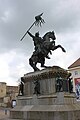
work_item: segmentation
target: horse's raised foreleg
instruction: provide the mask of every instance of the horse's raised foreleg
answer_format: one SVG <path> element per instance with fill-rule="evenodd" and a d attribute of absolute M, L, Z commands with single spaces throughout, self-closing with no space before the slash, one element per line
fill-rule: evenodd
<path fill-rule="evenodd" d="M 66 52 L 66 51 L 61 45 L 57 45 L 63 50 L 61 51 Z"/>
<path fill-rule="evenodd" d="M 34 70 L 34 71 L 38 71 L 39 70 L 36 66 L 37 63 L 34 63 L 30 57 L 29 62 L 29 63 Z"/>
<path fill-rule="evenodd" d="M 56 45 L 58 46 L 53 46 L 52 49 L 52 51 L 56 50 L 57 48 L 61 48 L 63 52 L 67 52 L 66 51 L 61 45 Z"/>

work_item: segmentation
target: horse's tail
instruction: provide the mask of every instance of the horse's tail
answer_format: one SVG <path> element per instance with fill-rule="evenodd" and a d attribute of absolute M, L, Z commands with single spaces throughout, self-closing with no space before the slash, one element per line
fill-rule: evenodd
<path fill-rule="evenodd" d="M 29 59 L 29 63 L 32 67 L 33 66 L 33 62 L 31 58 Z"/>

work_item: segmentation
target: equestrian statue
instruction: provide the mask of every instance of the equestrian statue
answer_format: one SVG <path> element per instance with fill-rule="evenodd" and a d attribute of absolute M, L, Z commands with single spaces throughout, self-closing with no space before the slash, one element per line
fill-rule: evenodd
<path fill-rule="evenodd" d="M 41 27 L 41 22 L 42 23 L 46 23 L 45 22 L 42 18 L 43 17 L 41 17 L 43 13 L 35 17 L 36 20 L 27 31 L 21 39 L 22 42 L 22 40 L 25 36 L 28 32 L 28 35 L 33 39 L 34 45 L 34 51 L 32 55 L 29 60 L 29 62 L 30 66 L 35 70 L 33 71 L 37 71 L 40 69 L 37 67 L 37 63 L 40 63 L 41 65 L 41 67 L 48 67 L 46 66 L 45 65 L 45 58 L 50 59 L 49 54 L 52 54 L 52 51 L 56 50 L 57 48 L 61 48 L 63 52 L 66 52 L 64 48 L 60 45 L 55 45 L 55 41 L 56 39 L 54 31 L 50 31 L 48 32 L 42 37 L 39 36 L 39 32 L 35 33 L 35 35 L 33 35 L 30 31 L 30 30 L 34 24 L 37 25 L 39 25 L 39 23 Z"/>
<path fill-rule="evenodd" d="M 55 42 L 56 37 L 55 36 L 54 31 L 50 32 L 48 32 L 42 37 L 43 38 L 39 37 L 39 32 L 35 33 L 35 36 L 33 36 L 29 31 L 28 34 L 33 38 L 35 49 L 30 59 L 29 58 L 29 63 L 34 70 L 35 71 L 39 70 L 39 67 L 38 69 L 36 65 L 38 64 L 36 63 L 41 63 L 41 67 L 48 67 L 44 65 L 45 63 L 45 58 L 50 59 L 49 54 L 49 53 L 52 54 L 52 51 L 56 50 L 57 48 L 61 48 L 63 52 L 66 52 L 64 48 L 60 45 L 57 45 L 56 47 Z"/>

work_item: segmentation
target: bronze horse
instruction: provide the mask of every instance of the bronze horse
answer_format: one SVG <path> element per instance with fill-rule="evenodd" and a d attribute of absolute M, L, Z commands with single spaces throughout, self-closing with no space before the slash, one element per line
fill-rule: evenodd
<path fill-rule="evenodd" d="M 60 45 L 57 45 L 56 47 L 55 42 L 56 37 L 55 36 L 54 31 L 50 32 L 48 32 L 44 35 L 42 39 L 43 39 L 43 42 L 41 46 L 41 52 L 36 55 L 35 53 L 34 55 L 35 51 L 33 53 L 30 59 L 29 58 L 29 63 L 34 70 L 35 71 L 39 70 L 39 67 L 38 69 L 36 65 L 38 64 L 36 63 L 41 63 L 41 67 L 48 67 L 44 65 L 45 63 L 45 59 L 46 57 L 49 53 L 52 54 L 51 51 L 53 51 L 57 49 L 57 48 L 61 48 L 63 52 L 66 52 L 64 48 Z"/>

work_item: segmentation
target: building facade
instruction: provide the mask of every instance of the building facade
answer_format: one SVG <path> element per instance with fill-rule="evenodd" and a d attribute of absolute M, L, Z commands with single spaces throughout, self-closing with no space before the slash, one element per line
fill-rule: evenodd
<path fill-rule="evenodd" d="M 16 96 L 18 95 L 18 90 L 19 92 L 18 87 L 19 86 L 7 86 L 5 82 L 0 82 L 0 106 L 9 106 L 10 108 L 12 100 L 16 100 Z"/>
<path fill-rule="evenodd" d="M 69 72 L 73 73 L 72 74 L 73 86 L 73 91 L 77 93 L 77 91 L 80 96 L 80 58 L 78 59 L 72 64 L 68 67 Z"/>
<path fill-rule="evenodd" d="M 6 95 L 6 83 L 4 82 L 0 82 L 0 106 L 3 106 L 4 102 L 4 98 Z"/>
<path fill-rule="evenodd" d="M 6 83 L 4 82 L 0 82 L 0 98 L 7 96 L 6 95 Z"/>

